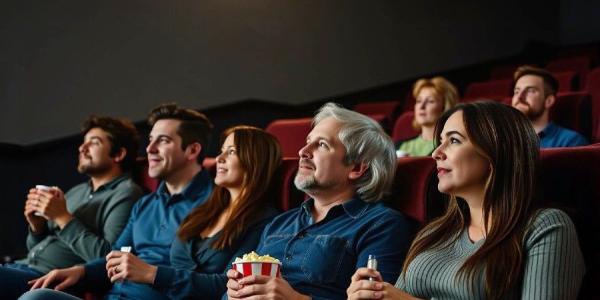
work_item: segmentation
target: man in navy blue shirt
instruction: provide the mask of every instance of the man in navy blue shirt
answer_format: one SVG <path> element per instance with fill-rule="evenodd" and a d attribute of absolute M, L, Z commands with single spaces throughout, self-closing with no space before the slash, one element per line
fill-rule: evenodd
<path fill-rule="evenodd" d="M 558 82 L 551 73 L 544 69 L 528 66 L 520 66 L 514 74 L 515 85 L 512 101 L 512 106 L 518 109 L 530 119 L 534 128 L 540 138 L 540 148 L 559 147 L 570 147 L 587 145 L 588 143 L 585 137 L 574 131 L 561 127 L 549 120 L 549 112 L 556 100 L 556 94 L 558 90 Z"/>
<path fill-rule="evenodd" d="M 212 182 L 207 171 L 202 169 L 202 161 L 204 157 L 204 145 L 207 145 L 212 125 L 204 115 L 193 110 L 181 108 L 173 104 L 165 104 L 156 108 L 150 113 L 149 122 L 152 127 L 149 137 L 149 144 L 147 148 L 148 172 L 150 177 L 163 180 L 157 191 L 140 199 L 134 206 L 127 225 L 113 247 L 113 251 L 104 258 L 82 265 L 65 269 L 53 270 L 45 276 L 33 281 L 33 288 L 53 286 L 58 290 L 62 290 L 80 281 L 86 288 L 111 285 L 107 298 L 146 299 L 157 299 L 165 297 L 148 285 L 134 282 L 155 281 L 157 266 L 170 266 L 170 247 L 180 223 L 191 210 L 203 203 L 212 190 Z M 70 299 L 68 295 L 46 291 L 38 296 L 59 299 Z"/>
<path fill-rule="evenodd" d="M 299 169 L 294 181 L 295 186 L 312 197 L 300 206 L 276 217 L 264 230 L 257 252 L 274 256 L 282 261 L 281 277 L 251 276 L 244 277 L 235 270 L 228 271 L 227 296 L 231 299 L 244 299 L 250 297 L 261 299 L 346 299 L 346 291 L 353 273 L 357 268 L 366 266 L 370 254 L 378 259 L 378 269 L 386 281 L 394 282 L 400 272 L 405 254 L 413 235 L 413 224 L 399 213 L 377 203 L 390 189 L 394 176 L 396 161 L 394 145 L 378 123 L 363 115 L 329 103 L 320 109 L 313 121 L 313 127 L 306 140 L 306 144 L 299 152 Z"/>

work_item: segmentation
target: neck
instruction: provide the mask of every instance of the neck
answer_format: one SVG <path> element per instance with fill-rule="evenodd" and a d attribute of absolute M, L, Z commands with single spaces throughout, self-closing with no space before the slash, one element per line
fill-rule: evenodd
<path fill-rule="evenodd" d="M 475 192 L 468 194 L 460 196 L 462 198 L 466 201 L 469 207 L 470 217 L 470 221 L 469 226 L 471 226 L 478 229 L 482 232 L 487 233 L 487 229 L 484 224 L 483 207 L 482 207 L 484 196 L 483 191 L 479 192 Z"/>
<path fill-rule="evenodd" d="M 315 223 L 320 221 L 324 219 L 330 209 L 335 206 L 346 202 L 353 197 L 354 193 L 354 189 L 348 189 L 343 192 L 330 195 L 325 195 L 321 193 L 317 193 L 313 195 L 309 194 L 314 200 L 314 207 L 312 213 L 313 219 Z"/>
<path fill-rule="evenodd" d="M 182 192 L 184 188 L 188 185 L 195 175 L 203 169 L 198 163 L 193 163 L 188 165 L 184 168 L 166 178 L 165 182 L 167 189 L 171 195 L 177 194 Z"/>
<path fill-rule="evenodd" d="M 534 128 L 535 132 L 539 134 L 543 129 L 545 129 L 549 122 L 549 118 L 548 113 L 546 110 L 540 117 L 535 120 L 532 120 L 532 125 Z"/>
<path fill-rule="evenodd" d="M 230 204 L 230 208 L 239 198 L 239 196 L 241 192 L 241 189 L 239 188 L 226 188 L 230 195 L 230 200 L 231 198 Z"/>
<path fill-rule="evenodd" d="M 96 191 L 98 188 L 107 183 L 111 181 L 122 174 L 120 167 L 115 167 L 108 170 L 108 171 L 101 174 L 94 175 L 90 175 L 90 177 L 92 185 L 92 191 Z"/>
<path fill-rule="evenodd" d="M 432 141 L 434 137 L 435 126 L 422 126 L 421 129 L 421 137 L 426 140 L 428 141 Z"/>

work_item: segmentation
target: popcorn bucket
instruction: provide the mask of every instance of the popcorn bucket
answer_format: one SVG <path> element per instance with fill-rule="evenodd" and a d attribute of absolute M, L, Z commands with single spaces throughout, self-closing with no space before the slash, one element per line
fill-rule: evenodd
<path fill-rule="evenodd" d="M 260 275 L 274 277 L 280 277 L 280 267 L 281 267 L 280 263 L 274 262 L 233 262 L 233 269 L 243 274 L 244 277 L 254 275 Z"/>

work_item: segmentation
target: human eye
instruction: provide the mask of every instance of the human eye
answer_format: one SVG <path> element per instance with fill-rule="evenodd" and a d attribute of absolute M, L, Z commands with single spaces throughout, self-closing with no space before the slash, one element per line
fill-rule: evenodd
<path fill-rule="evenodd" d="M 318 145 L 320 148 L 329 149 L 329 147 L 327 143 L 323 141 L 319 141 Z"/>
<path fill-rule="evenodd" d="M 230 149 L 227 151 L 228 155 L 234 155 L 236 154 L 236 150 L 234 149 Z"/>
<path fill-rule="evenodd" d="M 454 137 L 450 137 L 449 140 L 450 144 L 460 144 L 461 142 L 460 140 Z"/>

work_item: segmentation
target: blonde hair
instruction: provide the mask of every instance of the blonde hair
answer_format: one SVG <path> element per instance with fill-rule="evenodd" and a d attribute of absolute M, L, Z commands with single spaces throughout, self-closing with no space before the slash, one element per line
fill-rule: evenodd
<path fill-rule="evenodd" d="M 457 104 L 459 97 L 458 91 L 455 86 L 446 79 L 440 76 L 437 76 L 429 79 L 424 78 L 417 80 L 413 86 L 412 94 L 415 99 L 423 88 L 433 88 L 438 96 L 442 97 L 444 104 L 444 108 L 442 113 L 452 108 Z M 416 122 L 416 119 L 413 119 L 412 125 L 414 129 L 419 130 L 421 126 Z"/>

